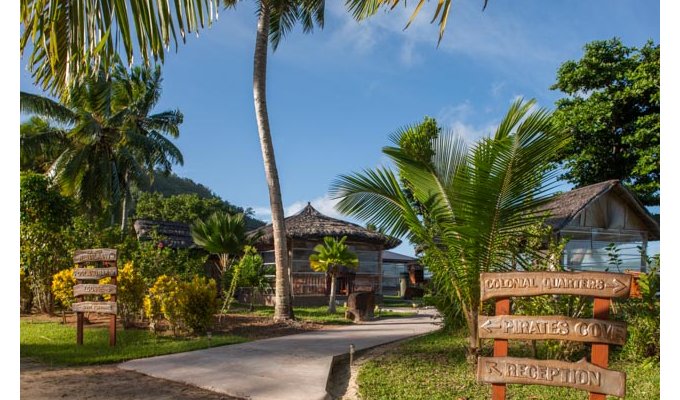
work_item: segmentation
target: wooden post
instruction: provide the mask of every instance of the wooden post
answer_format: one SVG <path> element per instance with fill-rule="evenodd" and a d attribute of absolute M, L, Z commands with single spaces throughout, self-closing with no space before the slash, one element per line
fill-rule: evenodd
<path fill-rule="evenodd" d="M 116 322 L 117 314 L 110 314 L 109 329 L 109 346 L 116 346 Z M 111 294 L 109 300 L 115 304 L 117 299 L 117 294 Z M 111 277 L 111 282 L 113 285 L 117 285 L 117 276 Z M 116 262 L 114 262 L 114 267 L 117 267 Z"/>
<path fill-rule="evenodd" d="M 77 345 L 83 345 L 83 340 L 84 316 L 82 312 L 78 312 L 76 313 L 77 321 Z"/>
<path fill-rule="evenodd" d="M 591 363 L 597 366 L 604 368 L 608 368 L 608 361 L 609 345 L 601 343 L 593 343 L 591 349 Z M 594 308 L 593 317 L 596 319 L 607 320 L 609 316 L 609 311 L 611 300 L 607 298 L 594 297 Z M 589 400 L 606 400 L 606 395 L 603 394 L 590 392 L 589 396 Z"/>
<path fill-rule="evenodd" d="M 83 345 L 83 340 L 84 318 L 84 314 L 81 312 L 76 312 L 76 317 L 77 339 L 77 345 Z M 83 296 L 77 296 L 76 298 L 76 302 L 80 302 L 83 301 Z M 79 284 L 83 281 L 80 280 L 76 280 L 77 284 Z"/>
<path fill-rule="evenodd" d="M 508 339 L 494 339 L 494 357 L 504 357 L 508 355 Z M 496 300 L 495 311 L 495 315 L 510 315 L 510 302 L 509 298 L 499 298 Z M 506 400 L 506 384 L 500 383 L 502 384 L 492 384 L 492 400 Z"/>

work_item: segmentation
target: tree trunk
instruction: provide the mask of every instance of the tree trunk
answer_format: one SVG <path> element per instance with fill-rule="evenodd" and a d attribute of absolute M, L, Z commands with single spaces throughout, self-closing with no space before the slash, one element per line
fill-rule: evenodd
<path fill-rule="evenodd" d="M 336 296 L 336 278 L 335 274 L 331 274 L 331 286 L 329 298 L 328 313 L 330 313 L 334 314 L 336 311 L 336 306 L 335 302 Z"/>
<path fill-rule="evenodd" d="M 266 69 L 269 33 L 270 6 L 267 1 L 262 0 L 258 20 L 254 57 L 253 88 L 255 111 L 269 193 L 272 219 L 276 270 L 275 299 L 275 307 L 274 320 L 279 321 L 292 319 L 292 309 L 290 301 L 290 289 L 288 275 L 287 249 L 283 207 L 278 175 L 268 117 L 266 101 Z"/>
<path fill-rule="evenodd" d="M 125 231 L 127 219 L 127 215 L 126 211 L 127 205 L 127 191 L 124 191 L 122 204 L 121 225 L 121 237 L 125 237 Z"/>
<path fill-rule="evenodd" d="M 466 315 L 466 317 L 469 333 L 468 362 L 476 365 L 478 353 L 479 353 L 479 340 L 477 328 L 478 322 L 478 309 L 472 308 Z"/>

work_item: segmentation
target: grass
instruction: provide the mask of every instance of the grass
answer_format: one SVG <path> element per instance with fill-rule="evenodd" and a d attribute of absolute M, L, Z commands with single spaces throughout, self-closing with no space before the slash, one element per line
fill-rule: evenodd
<path fill-rule="evenodd" d="M 112 363 L 133 359 L 187 351 L 244 342 L 246 338 L 233 335 L 213 335 L 210 340 L 206 337 L 190 338 L 159 337 L 150 332 L 141 330 L 118 330 L 116 347 L 108 346 L 108 328 L 84 328 L 84 345 L 76 346 L 76 330 L 74 325 L 65 325 L 55 322 L 33 322 L 21 320 L 20 325 L 20 357 L 31 357 L 48 364 L 65 365 L 84 365 Z"/>
<path fill-rule="evenodd" d="M 354 323 L 344 317 L 346 307 L 337 305 L 335 314 L 329 314 L 327 311 L 327 306 L 317 306 L 315 307 L 294 307 L 294 314 L 296 319 L 306 322 L 310 322 L 328 325 L 345 325 Z M 233 311 L 235 312 L 268 317 L 272 317 L 274 313 L 274 308 L 270 306 L 255 306 L 255 310 L 251 312 L 245 311 Z M 379 316 L 376 312 L 376 317 L 385 318 L 390 318 L 407 317 L 415 315 L 415 313 L 409 312 L 388 312 L 382 311 Z M 240 305 L 246 308 L 248 306 Z"/>
<path fill-rule="evenodd" d="M 393 399 L 410 400 L 428 399 L 437 400 L 449 399 L 486 400 L 490 399 L 491 385 L 477 384 L 473 367 L 466 362 L 465 352 L 466 340 L 462 331 L 452 335 L 440 331 L 406 342 L 395 349 L 364 364 L 361 368 L 358 377 L 359 391 L 363 400 Z M 658 399 L 660 395 L 660 366 L 655 363 L 647 365 L 616 359 L 614 354 L 609 368 L 613 370 L 625 371 L 627 375 L 627 400 L 641 400 Z M 587 392 L 574 389 L 532 385 L 508 385 L 508 399 L 556 400 L 583 400 L 588 398 Z M 510 355 L 527 356 L 522 350 L 511 346 Z M 608 399 L 618 399 L 609 395 Z"/>

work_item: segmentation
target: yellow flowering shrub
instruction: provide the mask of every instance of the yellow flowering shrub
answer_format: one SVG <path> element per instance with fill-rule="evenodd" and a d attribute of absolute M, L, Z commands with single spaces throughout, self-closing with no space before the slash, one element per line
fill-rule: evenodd
<path fill-rule="evenodd" d="M 212 279 L 208 280 L 197 275 L 189 282 L 180 282 L 176 278 L 161 275 L 149 290 L 149 294 L 144 297 L 143 304 L 145 314 L 156 327 L 155 323 L 162 319 L 166 319 L 176 334 L 178 329 L 186 327 L 195 333 L 203 333 L 211 328 L 213 321 L 213 316 L 217 311 L 218 307 L 216 282 Z"/>
<path fill-rule="evenodd" d="M 175 332 L 181 323 L 181 300 L 182 294 L 180 288 L 180 283 L 173 277 L 169 277 L 166 275 L 160 275 L 157 279 L 153 286 L 149 289 L 149 293 L 144 299 L 144 307 L 145 315 L 154 323 L 163 318 L 167 320 Z"/>
<path fill-rule="evenodd" d="M 143 309 L 146 286 L 141 274 L 134 268 L 133 262 L 126 262 L 123 267 L 118 269 L 117 284 L 117 301 L 120 314 L 123 320 L 124 326 L 129 326 L 134 317 Z M 108 277 L 99 281 L 100 284 L 110 284 L 112 278 Z M 105 295 L 104 299 L 108 301 L 111 295 Z"/>
<path fill-rule="evenodd" d="M 212 279 L 206 281 L 206 279 L 195 275 L 192 281 L 182 284 L 183 293 L 181 306 L 186 325 L 195 333 L 201 334 L 209 330 L 213 322 L 213 317 L 216 312 L 218 307 L 216 282 Z"/>
<path fill-rule="evenodd" d="M 60 271 L 53 275 L 51 290 L 55 300 L 59 304 L 64 308 L 69 308 L 75 300 L 73 292 L 73 288 L 76 283 L 76 280 L 73 275 L 74 268 L 71 268 Z"/>

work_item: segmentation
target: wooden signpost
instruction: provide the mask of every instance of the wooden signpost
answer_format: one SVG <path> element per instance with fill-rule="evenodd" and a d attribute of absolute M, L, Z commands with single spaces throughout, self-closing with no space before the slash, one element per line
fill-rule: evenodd
<path fill-rule="evenodd" d="M 76 250 L 74 257 L 74 261 L 77 265 L 74 271 L 74 276 L 78 283 L 73 288 L 76 301 L 72 306 L 72 310 L 77 314 L 77 345 L 83 345 L 84 312 L 110 314 L 109 329 L 109 346 L 116 346 L 116 323 L 117 305 L 116 301 L 117 287 L 117 249 L 89 249 L 87 250 Z M 85 301 L 83 296 L 100 296 L 109 294 L 111 299 L 107 302 L 95 301 Z M 111 277 L 111 284 L 86 283 L 83 281 L 98 281 L 106 277 Z M 86 265 L 94 265 L 96 268 L 85 268 Z"/>
<path fill-rule="evenodd" d="M 496 298 L 496 316 L 479 316 L 478 333 L 480 338 L 494 339 L 494 357 L 479 357 L 477 376 L 478 381 L 492 384 L 492 400 L 504 400 L 506 395 L 506 383 L 512 383 L 571 387 L 589 391 L 589 400 L 605 400 L 607 394 L 621 397 L 625 396 L 625 372 L 607 370 L 609 344 L 624 345 L 628 328 L 624 322 L 608 321 L 611 298 L 629 297 L 633 277 L 625 274 L 590 272 L 512 272 L 508 273 L 482 273 L 480 277 L 481 301 Z M 594 319 L 577 319 L 564 316 L 510 316 L 510 296 L 533 296 L 546 294 L 559 295 L 577 295 L 594 297 Z M 552 360 L 542 360 L 508 357 L 508 339 L 531 340 L 542 340 L 549 339 L 591 342 L 591 363 L 584 360 L 574 363 Z"/>

